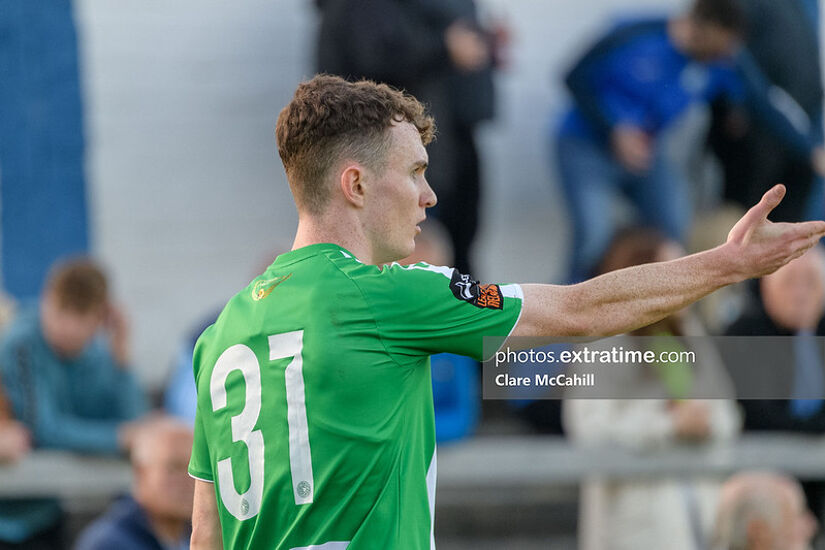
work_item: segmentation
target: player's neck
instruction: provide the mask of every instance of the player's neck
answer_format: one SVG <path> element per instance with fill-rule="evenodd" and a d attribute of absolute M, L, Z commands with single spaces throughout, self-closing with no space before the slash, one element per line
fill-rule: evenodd
<path fill-rule="evenodd" d="M 308 217 L 299 217 L 299 222 L 292 250 L 319 243 L 333 243 L 345 248 L 361 261 L 368 264 L 372 263 L 372 255 L 362 228 L 356 223 L 348 223 L 340 219 L 326 221 Z"/>

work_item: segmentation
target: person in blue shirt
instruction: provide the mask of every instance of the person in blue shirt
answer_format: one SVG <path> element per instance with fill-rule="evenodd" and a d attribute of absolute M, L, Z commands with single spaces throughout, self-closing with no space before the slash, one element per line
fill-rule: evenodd
<path fill-rule="evenodd" d="M 35 448 L 49 448 L 91 453 L 115 454 L 129 449 L 138 425 L 137 419 L 147 411 L 146 397 L 129 367 L 128 328 L 122 315 L 112 306 L 108 296 L 106 279 L 101 269 L 88 259 L 75 259 L 57 265 L 51 273 L 38 307 L 23 309 L 7 328 L 0 340 L 0 377 L 13 416 L 29 430 Z M 0 501 L 0 550 L 8 548 L 38 548 L 40 536 L 48 532 L 49 540 L 42 544 L 42 548 L 60 548 L 60 535 L 54 529 L 60 523 L 61 511 L 56 501 L 49 499 Z"/>
<path fill-rule="evenodd" d="M 655 227 L 677 242 L 683 242 L 691 222 L 691 197 L 687 181 L 663 152 L 662 136 L 693 104 L 706 104 L 723 93 L 744 104 L 786 142 L 822 171 L 825 154 L 810 136 L 801 133 L 771 100 L 767 81 L 741 47 L 746 18 L 735 0 L 696 0 L 687 13 L 671 18 L 651 18 L 620 22 L 577 61 L 565 79 L 574 104 L 565 115 L 557 132 L 556 155 L 561 183 L 573 223 L 574 239 L 568 282 L 575 283 L 588 277 L 615 233 L 612 204 L 617 195 L 626 195 L 637 209 L 642 224 Z"/>
<path fill-rule="evenodd" d="M 132 495 L 121 498 L 111 505 L 107 512 L 84 530 L 79 537 L 74 550 L 184 550 L 189 548 L 190 523 L 194 493 L 194 480 L 186 473 L 192 444 L 192 429 L 180 421 L 165 418 L 149 423 L 140 429 L 134 443 L 131 455 L 134 478 L 134 487 Z"/>

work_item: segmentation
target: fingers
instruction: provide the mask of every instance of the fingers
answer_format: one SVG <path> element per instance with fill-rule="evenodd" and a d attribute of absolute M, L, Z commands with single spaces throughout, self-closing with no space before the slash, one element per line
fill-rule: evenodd
<path fill-rule="evenodd" d="M 787 263 L 803 255 L 812 248 L 817 245 L 822 237 L 819 233 L 812 236 L 803 236 L 795 240 L 791 244 L 791 251 L 785 263 Z"/>
<path fill-rule="evenodd" d="M 744 241 L 753 229 L 765 221 L 769 213 L 780 203 L 786 192 L 785 186 L 781 184 L 777 184 L 764 194 L 761 200 L 747 212 L 731 230 L 727 240 L 739 243 Z"/>
<path fill-rule="evenodd" d="M 808 238 L 813 238 L 815 243 L 821 238 L 825 237 L 825 221 L 811 221 L 799 223 L 789 224 L 788 233 L 791 239 Z"/>
<path fill-rule="evenodd" d="M 805 254 L 809 250 L 815 245 L 813 244 L 808 243 L 800 245 L 791 255 L 789 255 L 783 263 L 783 266 L 799 258 Z"/>

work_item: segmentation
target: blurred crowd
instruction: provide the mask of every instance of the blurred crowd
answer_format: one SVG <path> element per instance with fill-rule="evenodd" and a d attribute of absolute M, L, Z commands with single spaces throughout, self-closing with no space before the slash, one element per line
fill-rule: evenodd
<path fill-rule="evenodd" d="M 557 80 L 570 92 L 568 109 L 549 123 L 548 156 L 570 218 L 572 239 L 563 284 L 571 284 L 624 267 L 672 259 L 723 242 L 733 220 L 776 182 L 786 183 L 788 196 L 772 216 L 773 222 L 825 218 L 822 80 L 818 0 L 694 0 L 680 13 L 615 17 Z M 78 176 L 57 184 L 25 168 L 19 148 L 0 147 L 5 228 L 46 227 L 49 245 L 23 264 L 31 251 L 15 249 L 15 238 L 3 233 L 3 263 L 7 294 L 0 297 L 0 461 L 15 463 L 38 448 L 128 457 L 134 470 L 134 486 L 71 542 L 66 532 L 66 515 L 58 499 L 37 497 L 0 500 L 0 549 L 187 549 L 193 484 L 186 474 L 196 403 L 192 366 L 194 342 L 218 311 L 181 328 L 181 344 L 164 387 L 148 392 L 132 370 L 130 326 L 101 265 L 89 257 L 85 225 L 78 230 L 76 216 L 86 217 L 84 198 L 64 203 L 70 215 L 55 216 L 47 202 L 29 209 L 40 189 L 62 184 L 62 195 L 78 193 Z M 819 336 L 825 336 L 825 251 L 816 248 L 770 276 L 717 293 L 694 308 L 634 333 L 604 341 L 604 345 L 639 346 L 634 336 L 666 335 L 675 350 L 691 346 L 686 338 L 705 335 L 782 336 L 793 338 L 793 400 L 736 400 L 721 357 L 710 348 L 688 378 L 666 376 L 624 381 L 660 389 L 663 399 L 569 399 L 562 401 L 513 401 L 510 414 L 528 431 L 564 436 L 584 447 L 622 446 L 639 453 L 669 448 L 731 444 L 745 430 L 825 435 L 825 377 Z M 482 17 L 474 0 L 315 0 L 319 19 L 315 71 L 386 82 L 411 92 L 428 105 L 438 124 L 438 138 L 429 148 L 428 179 L 440 199 L 406 263 L 425 261 L 472 273 L 475 237 L 481 224 L 482 179 L 475 133 L 482 123 L 496 117 L 494 75 L 506 66 L 511 32 L 503 22 Z M 742 472 L 727 480 L 687 477 L 621 481 L 587 480 L 581 488 L 579 542 L 581 549 L 812 549 L 819 522 L 825 517 L 825 480 L 801 483 L 778 472 Z M 482 414 L 477 363 L 444 353 L 431 359 L 438 442 L 457 442 L 477 432 Z M 43 74 L 67 72 L 65 58 L 44 52 Z M 704 384 L 727 389 L 730 399 L 691 399 Z M 72 95 L 35 99 L 50 108 L 80 108 Z M 25 104 L 24 92 L 0 95 L 0 114 Z M 32 142 L 55 140 L 54 130 L 34 125 Z M 24 71 L 21 65 L 0 66 L 8 74 Z M 14 132 L 16 127 L 8 117 L 0 133 Z M 66 10 L 50 14 L 70 24 Z M 15 27 L 0 13 L 0 29 Z M 69 162 L 82 163 L 81 145 Z M 67 67 L 76 80 L 76 60 Z"/>

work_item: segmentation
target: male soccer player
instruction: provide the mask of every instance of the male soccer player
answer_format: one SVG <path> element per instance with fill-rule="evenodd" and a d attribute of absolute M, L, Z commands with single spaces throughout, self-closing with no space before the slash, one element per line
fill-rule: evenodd
<path fill-rule="evenodd" d="M 194 356 L 198 403 L 190 474 L 197 479 L 193 515 L 192 549 L 238 548 L 277 550 L 433 549 L 433 516 L 436 470 L 432 393 L 428 363 L 430 354 L 449 352 L 482 359 L 482 336 L 603 336 L 629 331 L 662 318 L 722 286 L 773 271 L 813 245 L 825 232 L 825 222 L 771 224 L 765 217 L 781 200 L 785 188 L 776 186 L 736 224 L 724 246 L 676 260 L 617 271 L 577 285 L 482 285 L 450 268 L 425 264 L 380 266 L 411 254 L 419 224 L 436 199 L 424 176 L 434 123 L 415 99 L 383 85 L 318 76 L 300 85 L 292 101 L 280 114 L 276 130 L 278 146 L 300 217 L 293 250 L 283 255 L 229 302 L 217 321 L 199 339 Z"/>

